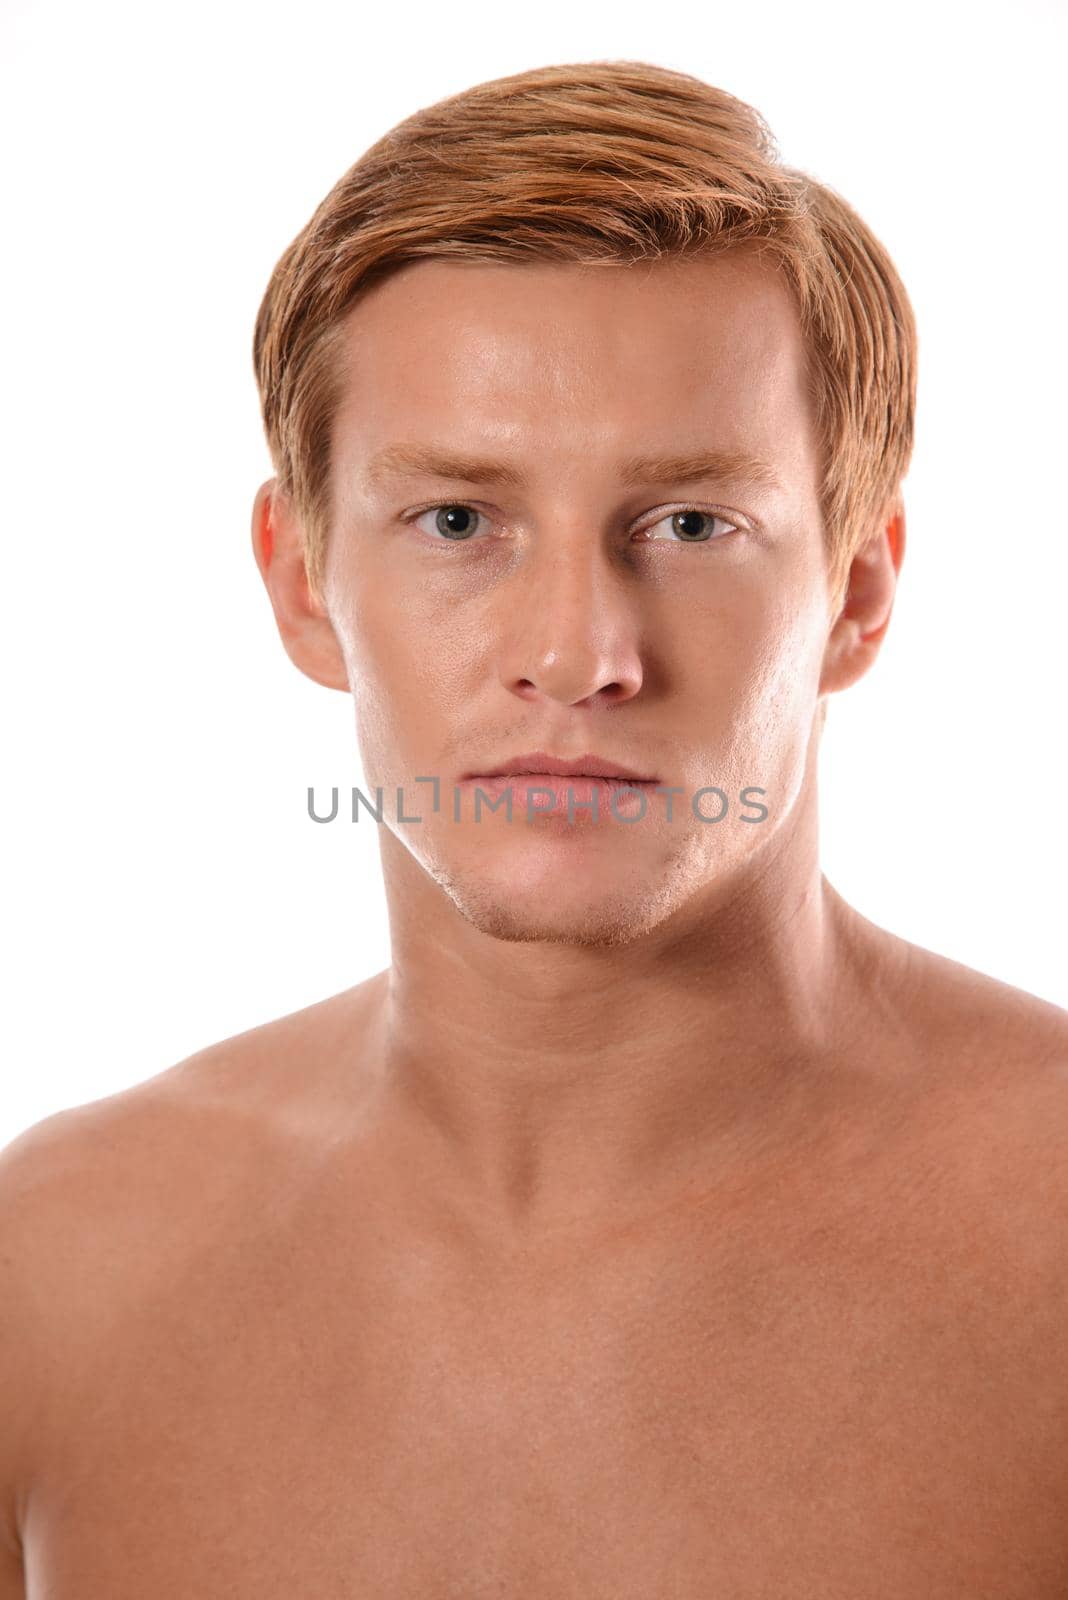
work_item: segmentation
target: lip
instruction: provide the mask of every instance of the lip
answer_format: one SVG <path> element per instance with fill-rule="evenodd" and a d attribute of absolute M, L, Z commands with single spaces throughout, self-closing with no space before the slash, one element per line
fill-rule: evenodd
<path fill-rule="evenodd" d="M 623 764 L 587 753 L 572 759 L 563 759 L 541 751 L 535 751 L 519 755 L 483 771 L 466 773 L 462 781 L 494 777 L 513 776 L 537 777 L 542 776 L 618 779 L 630 782 L 653 783 L 657 781 L 654 775 L 639 772 Z"/>

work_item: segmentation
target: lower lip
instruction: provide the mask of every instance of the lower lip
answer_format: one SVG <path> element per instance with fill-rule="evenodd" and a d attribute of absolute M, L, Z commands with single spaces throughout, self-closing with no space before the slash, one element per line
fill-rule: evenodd
<path fill-rule="evenodd" d="M 659 780 L 633 780 L 573 775 L 523 773 L 464 779 L 461 787 L 472 792 L 476 790 L 494 800 L 510 789 L 513 794 L 513 805 L 521 818 L 554 815 L 568 815 L 569 798 L 575 820 L 593 820 L 595 802 L 597 818 L 629 815 L 641 810 L 639 792 L 646 794 L 653 792 Z M 479 816 L 494 815 L 483 807 Z"/>

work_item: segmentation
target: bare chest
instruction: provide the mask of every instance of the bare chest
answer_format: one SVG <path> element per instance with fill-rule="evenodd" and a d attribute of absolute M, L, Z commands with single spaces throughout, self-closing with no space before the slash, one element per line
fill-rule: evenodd
<path fill-rule="evenodd" d="M 866 1196 L 830 1209 L 775 1203 L 720 1209 L 712 1198 L 626 1248 L 559 1248 L 535 1264 L 443 1266 L 440 1256 L 377 1226 L 354 1237 L 342 1216 L 287 1214 L 276 1228 L 244 1225 L 185 1255 L 154 1291 L 129 1298 L 88 1360 L 79 1400 L 31 1506 L 28 1593 L 56 1600 L 421 1596 L 605 1597 L 698 1596 L 963 1600 L 1041 1600 L 1068 1593 L 1068 1391 L 1062 1371 L 1068 1296 L 1046 1269 L 1047 1252 L 1007 1214 L 954 1215 L 927 1203 L 921 1186 L 907 1203 Z"/>

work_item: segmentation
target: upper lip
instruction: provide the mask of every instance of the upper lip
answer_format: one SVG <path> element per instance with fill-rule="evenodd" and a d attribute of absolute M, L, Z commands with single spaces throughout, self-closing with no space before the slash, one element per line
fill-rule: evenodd
<path fill-rule="evenodd" d="M 654 781 L 648 773 L 641 773 L 623 764 L 588 753 L 566 760 L 541 751 L 535 751 L 518 755 L 481 772 L 466 774 L 468 778 L 526 774 L 536 775 L 579 776 L 626 779 L 633 781 Z"/>

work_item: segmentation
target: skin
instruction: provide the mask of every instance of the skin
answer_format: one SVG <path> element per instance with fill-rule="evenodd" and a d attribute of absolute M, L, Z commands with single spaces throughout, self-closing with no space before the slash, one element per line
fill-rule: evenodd
<path fill-rule="evenodd" d="M 1068 1018 L 1064 1011 L 890 935 L 847 905 L 818 867 L 816 757 L 825 703 L 869 671 L 886 632 L 904 549 L 903 505 L 857 549 L 842 596 L 829 594 L 801 335 L 784 285 L 754 255 L 635 269 L 416 263 L 380 286 L 350 314 L 333 467 L 334 513 L 320 596 L 307 583 L 300 522 L 270 479 L 255 496 L 252 543 L 285 648 L 303 673 L 352 696 L 367 791 L 404 789 L 409 826 L 388 805 L 379 838 L 391 928 L 391 967 L 340 995 L 203 1050 L 140 1086 L 39 1123 L 0 1158 L 0 1362 L 6 1430 L 0 1430 L 0 1600 L 251 1595 L 696 1595 L 1054 1600 L 1068 1585 L 1068 1388 L 1064 1376 Z M 462 775 L 528 749 L 602 753 L 684 789 L 762 787 L 766 821 L 705 824 L 654 795 L 641 822 L 432 812 L 416 776 L 437 775 L 446 798 Z M 762 457 L 780 485 L 624 483 L 624 460 L 716 447 Z M 368 476 L 373 457 L 401 441 L 509 461 L 516 483 Z M 436 539 L 435 505 L 477 510 L 470 541 Z M 714 510 L 719 538 L 681 540 L 673 513 Z"/>
<path fill-rule="evenodd" d="M 254 543 L 286 649 L 314 680 L 352 693 L 366 781 L 425 797 L 415 777 L 437 773 L 447 796 L 464 772 L 528 749 L 613 756 L 690 794 L 715 783 L 733 798 L 749 783 L 767 791 L 770 816 L 761 824 L 704 825 L 657 795 L 637 825 L 508 824 L 504 816 L 423 812 L 421 825 L 380 830 L 393 955 L 381 1116 L 417 1111 L 482 1212 L 526 1231 L 575 1214 L 611 1212 L 691 1159 L 695 1127 L 720 1145 L 752 1109 L 765 1116 L 757 1083 L 794 1072 L 797 1054 L 848 1036 L 863 1021 L 845 975 L 846 908 L 825 892 L 817 859 L 814 757 L 822 701 L 870 668 L 886 628 L 904 547 L 904 507 L 856 556 L 848 600 L 836 617 L 830 603 L 802 340 L 786 289 L 771 270 L 744 252 L 711 261 L 632 270 L 419 264 L 390 279 L 350 318 L 348 391 L 337 422 L 333 519 L 321 607 L 308 602 L 299 525 L 264 485 L 254 507 Z M 623 487 L 618 463 L 634 455 L 687 454 L 711 443 L 763 458 L 782 484 L 774 493 L 724 481 Z M 369 483 L 368 464 L 385 448 L 407 440 L 510 461 L 524 477 L 521 488 L 413 476 Z M 462 545 L 398 519 L 434 496 L 464 497 L 480 514 L 473 537 Z M 722 510 L 709 541 L 685 545 L 671 529 L 670 512 L 690 504 Z"/>

